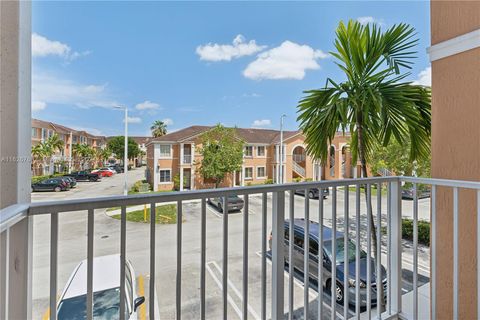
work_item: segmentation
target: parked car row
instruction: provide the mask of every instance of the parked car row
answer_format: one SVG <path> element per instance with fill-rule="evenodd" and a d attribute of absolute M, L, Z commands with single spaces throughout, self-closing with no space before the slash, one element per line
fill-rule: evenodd
<path fill-rule="evenodd" d="M 69 190 L 77 185 L 77 181 L 79 182 L 83 181 L 94 182 L 100 181 L 102 177 L 110 177 L 115 174 L 123 172 L 123 167 L 117 164 L 116 164 L 91 171 L 87 170 L 76 171 L 63 176 L 48 178 L 38 182 L 31 184 L 31 188 L 32 192 L 49 191 L 53 191 L 58 192 L 65 191 Z"/>

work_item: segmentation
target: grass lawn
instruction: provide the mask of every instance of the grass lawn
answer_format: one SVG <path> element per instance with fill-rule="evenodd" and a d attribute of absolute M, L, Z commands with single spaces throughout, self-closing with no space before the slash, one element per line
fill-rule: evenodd
<path fill-rule="evenodd" d="M 176 214 L 177 209 L 175 204 L 169 204 L 167 205 L 161 205 L 156 207 L 156 220 L 155 218 L 157 224 L 175 224 L 177 215 Z M 150 219 L 150 209 L 151 208 L 147 207 L 146 214 L 146 222 L 144 215 L 144 209 L 140 210 L 129 212 L 128 211 L 126 217 L 127 221 L 149 223 Z M 120 214 L 111 216 L 114 218 L 120 220 L 121 216 Z"/>

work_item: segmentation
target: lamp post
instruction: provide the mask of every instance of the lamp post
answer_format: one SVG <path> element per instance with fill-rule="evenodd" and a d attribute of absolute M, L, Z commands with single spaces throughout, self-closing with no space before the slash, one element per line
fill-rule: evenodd
<path fill-rule="evenodd" d="M 128 111 L 127 107 L 117 106 L 114 108 L 119 109 L 123 109 L 125 113 L 124 124 L 124 195 L 128 195 L 127 177 L 128 169 Z"/>
<path fill-rule="evenodd" d="M 279 165 L 279 183 L 283 183 L 284 182 L 283 167 L 283 127 L 284 119 L 286 116 L 287 115 L 283 114 L 280 119 L 280 145 L 279 158 L 280 156 Z"/>

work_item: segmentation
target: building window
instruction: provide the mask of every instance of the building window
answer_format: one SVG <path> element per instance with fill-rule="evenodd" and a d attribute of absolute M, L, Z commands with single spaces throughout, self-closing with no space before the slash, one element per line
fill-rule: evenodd
<path fill-rule="evenodd" d="M 266 176 L 266 169 L 263 165 L 262 167 L 257 167 L 257 178 L 265 178 Z"/>
<path fill-rule="evenodd" d="M 160 175 L 160 183 L 170 183 L 171 181 L 171 169 L 163 169 L 159 171 Z"/>
<path fill-rule="evenodd" d="M 35 128 L 31 128 L 31 133 L 32 137 L 36 138 L 37 136 L 37 129 Z"/>
<path fill-rule="evenodd" d="M 160 145 L 160 157 L 163 158 L 171 158 L 171 145 Z"/>
<path fill-rule="evenodd" d="M 252 179 L 253 177 L 253 168 L 251 167 L 245 167 L 245 171 L 244 169 L 245 175 L 245 179 Z"/>
<path fill-rule="evenodd" d="M 41 130 L 41 139 L 44 140 L 46 139 L 47 132 L 46 132 L 47 130 L 43 128 Z"/>
<path fill-rule="evenodd" d="M 73 136 L 73 143 L 77 143 L 77 136 Z"/>
<path fill-rule="evenodd" d="M 257 156 L 260 157 L 265 157 L 265 146 L 257 146 Z"/>
<path fill-rule="evenodd" d="M 244 153 L 246 157 L 253 157 L 253 146 L 246 146 L 245 149 Z"/>

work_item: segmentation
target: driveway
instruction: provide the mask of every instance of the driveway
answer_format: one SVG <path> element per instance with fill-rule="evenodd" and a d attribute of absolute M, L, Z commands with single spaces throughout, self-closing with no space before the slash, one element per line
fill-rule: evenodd
<path fill-rule="evenodd" d="M 182 246 L 182 319 L 197 319 L 200 311 L 200 203 L 195 201 L 183 204 L 184 216 Z M 175 319 L 175 281 L 177 273 L 176 264 L 176 225 L 156 225 L 156 281 L 157 301 L 161 319 Z M 222 296 L 221 292 L 222 270 L 222 216 L 213 207 L 207 206 L 206 315 L 210 320 L 222 318 Z M 60 214 L 59 223 L 59 247 L 58 288 L 60 293 L 74 268 L 87 255 L 86 212 L 68 212 Z M 48 307 L 49 273 L 49 252 L 50 222 L 48 216 L 39 216 L 34 218 L 33 283 L 34 319 L 40 319 Z M 249 292 L 248 308 L 250 318 L 257 319 L 261 313 L 261 259 L 259 255 L 261 248 L 261 195 L 254 195 L 250 197 L 249 228 L 249 272 L 248 276 Z M 229 214 L 228 255 L 228 305 L 229 319 L 240 318 L 243 273 L 242 262 L 243 213 Z M 148 293 L 149 265 L 149 224 L 127 222 L 127 258 L 131 260 L 138 275 L 143 277 L 145 286 L 144 291 Z M 118 253 L 120 240 L 120 221 L 113 219 L 106 215 L 104 210 L 95 210 L 94 248 L 96 256 Z M 123 186 L 123 178 L 121 174 L 97 183 L 85 183 L 85 189 L 80 182 L 78 191 L 71 194 L 73 196 L 121 194 Z M 411 267 L 413 259 L 410 243 L 404 241 L 404 249 L 402 265 L 404 270 L 403 293 L 412 291 Z M 303 304 L 303 277 L 301 273 L 296 273 L 294 298 L 296 314 L 301 319 Z M 419 252 L 420 275 L 419 285 L 428 281 L 429 271 L 429 255 L 428 248 L 420 247 Z M 342 231 L 344 222 L 343 193 L 339 192 L 338 197 L 337 220 L 338 229 Z M 295 217 L 303 217 L 305 199 L 295 195 Z M 267 266 L 267 318 L 270 314 L 271 284 L 271 268 Z M 362 199 L 361 231 L 363 248 L 366 241 L 366 225 L 365 204 Z M 331 225 L 331 197 L 324 201 L 325 225 Z M 310 200 L 310 220 L 318 221 L 318 200 Z M 318 294 L 316 287 L 312 285 L 309 294 L 311 302 L 312 317 L 315 317 L 315 305 Z M 354 196 L 350 191 L 350 231 L 354 236 Z M 271 199 L 269 196 L 268 206 L 267 231 L 271 231 Z M 386 239 L 382 239 L 382 262 L 386 267 Z M 131 183 L 142 178 L 136 170 L 129 173 L 133 175 Z M 330 298 L 328 293 L 321 292 L 328 310 Z M 285 273 L 285 293 L 287 289 L 289 275 Z M 409 215 L 408 203 L 404 201 L 405 214 Z M 288 310 L 288 300 L 285 296 L 285 310 Z M 382 213 L 382 222 L 386 222 L 386 216 Z M 420 211 L 427 210 L 425 205 L 420 207 Z M 343 307 L 338 306 L 337 312 L 342 312 Z M 287 209 L 289 196 L 286 201 Z"/>

